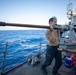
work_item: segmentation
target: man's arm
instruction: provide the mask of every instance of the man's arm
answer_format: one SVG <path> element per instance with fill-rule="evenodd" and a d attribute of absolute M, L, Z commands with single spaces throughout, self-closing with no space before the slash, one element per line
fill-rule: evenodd
<path fill-rule="evenodd" d="M 48 30 L 47 29 L 45 34 L 48 41 L 50 36 L 50 31 Z"/>
<path fill-rule="evenodd" d="M 76 50 L 72 50 L 68 49 L 69 50 L 62 48 L 58 48 L 59 51 L 63 51 L 67 52 L 76 53 Z"/>

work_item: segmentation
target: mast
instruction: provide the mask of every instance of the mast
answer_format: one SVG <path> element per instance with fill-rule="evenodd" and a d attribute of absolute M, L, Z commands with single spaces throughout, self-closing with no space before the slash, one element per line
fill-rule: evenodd
<path fill-rule="evenodd" d="M 70 21 L 69 24 L 72 24 L 73 12 L 72 8 L 73 10 L 73 3 L 70 2 L 70 0 L 69 1 L 69 4 L 67 6 L 67 16 Z"/>

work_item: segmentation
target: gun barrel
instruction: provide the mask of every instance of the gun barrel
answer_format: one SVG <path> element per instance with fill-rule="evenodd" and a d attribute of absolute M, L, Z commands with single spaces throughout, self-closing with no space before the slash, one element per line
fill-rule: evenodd
<path fill-rule="evenodd" d="M 10 23 L 0 22 L 0 26 L 11 26 L 20 27 L 24 27 L 37 28 L 41 28 L 46 29 L 50 29 L 50 27 L 45 25 L 40 25 L 28 24 L 22 24 L 14 23 Z M 68 30 L 68 28 L 66 27 L 62 27 L 61 25 L 57 25 L 53 28 L 55 29 L 59 29 L 57 30 L 64 28 L 64 30 Z M 76 28 L 76 27 L 74 28 L 75 30 Z M 64 24 L 64 26 L 65 26 L 65 25 Z"/>
<path fill-rule="evenodd" d="M 0 22 L 0 26 L 10 26 L 21 27 L 25 27 L 38 28 L 42 28 L 49 29 L 51 27 L 48 26 L 43 25 L 45 26 L 42 25 L 38 25 L 28 24 L 22 24 L 14 23 L 10 23 Z"/>

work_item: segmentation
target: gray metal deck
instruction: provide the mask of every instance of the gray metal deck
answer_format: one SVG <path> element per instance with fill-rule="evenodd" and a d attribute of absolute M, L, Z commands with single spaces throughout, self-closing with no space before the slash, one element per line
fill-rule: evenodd
<path fill-rule="evenodd" d="M 44 75 L 41 70 L 41 67 L 42 63 L 39 64 L 33 68 L 31 69 L 26 69 L 22 68 L 21 71 L 18 72 L 13 75 Z M 62 75 L 74 75 L 73 72 L 74 74 L 73 69 L 74 68 L 66 68 L 63 63 L 60 69 L 59 68 L 59 73 Z M 48 67 L 46 69 L 48 73 L 47 75 L 52 75 L 52 70 L 54 63 L 53 61 L 52 66 L 51 65 Z"/>

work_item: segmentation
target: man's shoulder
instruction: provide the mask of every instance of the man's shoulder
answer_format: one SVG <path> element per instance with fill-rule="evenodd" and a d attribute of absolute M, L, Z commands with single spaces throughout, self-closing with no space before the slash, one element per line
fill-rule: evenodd
<path fill-rule="evenodd" d="M 47 29 L 46 31 L 46 35 L 49 35 L 51 33 L 50 29 Z"/>

